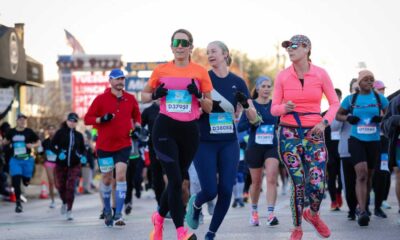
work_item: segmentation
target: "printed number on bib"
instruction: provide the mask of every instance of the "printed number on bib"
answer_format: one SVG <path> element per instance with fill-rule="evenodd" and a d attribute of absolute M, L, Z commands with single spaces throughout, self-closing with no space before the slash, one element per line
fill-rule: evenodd
<path fill-rule="evenodd" d="M 166 108 L 167 112 L 186 113 L 190 113 L 191 111 L 192 99 L 192 95 L 186 90 L 169 90 L 167 95 L 166 98 Z"/>
<path fill-rule="evenodd" d="M 101 173 L 106 173 L 112 171 L 114 168 L 114 162 L 113 157 L 107 157 L 105 158 L 99 158 L 99 165 Z"/>
<path fill-rule="evenodd" d="M 27 152 L 26 146 L 25 142 L 16 142 L 13 144 L 14 154 L 15 156 L 22 155 L 26 154 Z"/>
<path fill-rule="evenodd" d="M 53 152 L 50 150 L 46 150 L 45 152 L 47 160 L 51 162 L 55 162 L 57 157 L 57 155 Z"/>
<path fill-rule="evenodd" d="M 210 133 L 213 134 L 220 134 L 233 133 L 234 131 L 232 114 L 228 112 L 223 112 L 225 113 L 210 113 L 209 117 L 210 129 Z"/>
<path fill-rule="evenodd" d="M 377 130 L 376 124 L 372 123 L 370 123 L 370 119 L 363 119 L 365 120 L 361 120 L 361 121 L 357 126 L 357 133 L 360 134 L 374 134 L 378 131 Z"/>
<path fill-rule="evenodd" d="M 380 170 L 389 172 L 389 167 L 388 162 L 389 164 L 388 158 L 388 154 L 386 153 L 382 153 L 381 155 L 381 159 Z"/>
<path fill-rule="evenodd" d="M 274 132 L 274 126 L 272 125 L 261 125 L 256 129 L 255 142 L 258 144 L 267 145 L 273 144 Z"/>

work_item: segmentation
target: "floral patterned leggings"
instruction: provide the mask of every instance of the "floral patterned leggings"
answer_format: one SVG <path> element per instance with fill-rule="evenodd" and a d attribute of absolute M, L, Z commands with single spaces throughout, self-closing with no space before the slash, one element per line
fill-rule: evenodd
<path fill-rule="evenodd" d="M 310 128 L 303 128 L 304 134 L 304 139 L 299 138 L 299 128 L 279 126 L 278 143 L 280 159 L 288 170 L 289 176 L 292 181 L 291 204 L 293 222 L 294 226 L 301 226 L 302 217 L 304 205 L 304 198 L 309 197 L 310 207 L 313 212 L 319 212 L 320 205 L 323 198 L 325 186 L 325 169 L 327 158 L 327 152 L 324 140 L 324 134 L 319 134 L 311 133 Z"/>

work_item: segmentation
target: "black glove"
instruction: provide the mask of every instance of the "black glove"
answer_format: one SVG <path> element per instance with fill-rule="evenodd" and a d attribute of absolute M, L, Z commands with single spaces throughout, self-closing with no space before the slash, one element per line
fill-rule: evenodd
<path fill-rule="evenodd" d="M 226 112 L 224 110 L 220 105 L 221 101 L 217 101 L 213 100 L 212 112 L 218 113 L 222 112 Z"/>
<path fill-rule="evenodd" d="M 152 94 L 152 100 L 155 100 L 165 96 L 168 94 L 168 89 L 164 88 L 165 83 L 162 83 L 162 84 L 158 86 Z"/>
<path fill-rule="evenodd" d="M 197 87 L 194 81 L 194 80 L 193 78 L 191 84 L 187 85 L 187 89 L 189 93 L 194 95 L 195 97 L 199 99 L 200 98 L 202 98 L 202 94 Z"/>
<path fill-rule="evenodd" d="M 247 96 L 243 93 L 239 91 L 238 91 L 235 93 L 235 97 L 237 101 L 238 102 L 242 105 L 244 109 L 250 108 L 249 107 L 249 105 L 247 101 L 248 100 Z"/>
<path fill-rule="evenodd" d="M 111 121 L 114 117 L 114 115 L 110 113 L 108 113 L 104 115 L 100 118 L 100 123 L 103 123 Z"/>
<path fill-rule="evenodd" d="M 133 131 L 131 135 L 133 140 L 138 140 L 141 134 L 141 128 L 137 126 L 135 126 L 135 130 Z"/>
<path fill-rule="evenodd" d="M 346 122 L 347 120 L 350 124 L 354 125 L 357 124 L 360 120 L 360 118 L 356 116 L 350 116 L 352 115 L 348 116 L 347 115 Z"/>
<path fill-rule="evenodd" d="M 383 117 L 379 116 L 373 116 L 371 120 L 372 123 L 380 123 L 381 122 Z"/>

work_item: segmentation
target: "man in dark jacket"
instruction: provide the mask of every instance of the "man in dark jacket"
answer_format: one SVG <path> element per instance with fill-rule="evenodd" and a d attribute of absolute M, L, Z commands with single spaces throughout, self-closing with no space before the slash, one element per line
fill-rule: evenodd
<path fill-rule="evenodd" d="M 62 202 L 61 213 L 66 215 L 66 220 L 73 220 L 72 209 L 75 193 L 75 185 L 81 173 L 81 161 L 86 162 L 85 157 L 85 148 L 83 135 L 75 129 L 79 118 L 76 113 L 69 113 L 66 122 L 63 123 L 61 127 L 56 133 L 52 140 L 52 146 L 54 146 L 54 151 L 57 155 L 55 174 L 57 185 Z"/>
<path fill-rule="evenodd" d="M 399 205 L 399 209 L 400 207 L 400 95 L 398 95 L 391 100 L 389 105 L 388 110 L 383 119 L 381 127 L 384 134 L 389 140 L 389 162 L 391 167 L 394 167 L 396 175 L 396 193 Z M 400 225 L 400 218 L 398 222 Z M 398 212 L 400 213 L 400 208 Z"/>

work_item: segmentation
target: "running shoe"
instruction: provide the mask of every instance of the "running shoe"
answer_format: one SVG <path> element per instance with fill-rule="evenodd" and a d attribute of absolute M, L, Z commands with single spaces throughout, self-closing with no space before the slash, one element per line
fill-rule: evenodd
<path fill-rule="evenodd" d="M 339 211 L 340 210 L 338 206 L 338 203 L 335 201 L 331 203 L 330 210 L 333 211 Z"/>
<path fill-rule="evenodd" d="M 259 216 L 257 211 L 252 211 L 250 219 L 250 225 L 255 226 L 259 226 Z"/>
<path fill-rule="evenodd" d="M 125 214 L 128 215 L 131 213 L 132 209 L 132 204 L 131 203 L 127 203 L 126 205 L 125 203 Z"/>
<path fill-rule="evenodd" d="M 347 218 L 349 219 L 347 220 L 354 221 L 356 218 L 356 213 L 354 212 L 349 211 L 348 214 Z"/>
<path fill-rule="evenodd" d="M 104 221 L 106 226 L 111 227 L 113 226 L 113 216 L 111 212 L 112 211 L 108 212 L 104 211 Z"/>
<path fill-rule="evenodd" d="M 387 216 L 384 211 L 380 208 L 375 208 L 374 211 L 374 215 L 381 218 L 387 218 Z"/>
<path fill-rule="evenodd" d="M 67 204 L 62 204 L 60 211 L 61 214 L 64 215 L 67 213 Z"/>
<path fill-rule="evenodd" d="M 244 207 L 245 205 L 243 199 L 240 198 L 237 200 L 240 207 Z"/>
<path fill-rule="evenodd" d="M 51 205 L 50 203 L 49 208 L 53 208 L 52 209 L 56 207 L 56 205 L 55 201 L 51 201 Z"/>
<path fill-rule="evenodd" d="M 189 200 L 188 204 L 187 205 L 187 209 L 185 217 L 185 220 L 188 226 L 193 229 L 197 229 L 199 225 L 199 219 L 195 219 L 194 215 L 195 213 L 195 209 L 194 204 L 196 197 L 196 195 L 192 195 Z"/>
<path fill-rule="evenodd" d="M 99 219 L 102 219 L 100 220 L 104 219 L 104 207 L 99 217 Z"/>
<path fill-rule="evenodd" d="M 314 226 L 314 227 L 319 235 L 324 238 L 328 238 L 330 236 L 331 232 L 327 225 L 325 224 L 321 218 L 320 218 L 318 213 L 313 216 L 311 213 L 309 208 L 307 208 L 303 213 L 303 218 L 309 223 Z"/>
<path fill-rule="evenodd" d="M 122 215 L 121 213 L 117 213 L 116 215 L 115 213 L 114 220 L 114 225 L 117 226 L 121 227 L 126 225 Z"/>
<path fill-rule="evenodd" d="M 163 236 L 163 230 L 164 218 L 161 217 L 158 212 L 154 212 L 152 216 L 152 221 L 154 228 L 150 234 L 150 240 L 162 240 Z"/>
<path fill-rule="evenodd" d="M 237 199 L 234 199 L 232 204 L 232 208 L 236 208 L 238 204 L 238 203 Z"/>
<path fill-rule="evenodd" d="M 360 212 L 358 215 L 358 221 L 357 219 L 359 226 L 368 226 L 369 224 L 370 218 L 367 212 L 365 210 L 364 212 Z"/>
<path fill-rule="evenodd" d="M 15 210 L 16 213 L 22 213 L 23 212 L 23 208 L 21 203 L 19 202 L 17 202 Z"/>
<path fill-rule="evenodd" d="M 215 235 L 217 234 L 211 232 L 207 232 L 205 236 L 205 240 L 214 240 L 215 239 Z"/>
<path fill-rule="evenodd" d="M 181 227 L 177 229 L 177 239 L 180 240 L 197 240 L 197 238 L 195 234 L 194 233 L 190 233 L 187 228 L 186 230 L 184 227 Z"/>
<path fill-rule="evenodd" d="M 391 209 L 391 206 L 386 200 L 382 202 L 382 206 L 381 207 L 385 209 Z"/>
<path fill-rule="evenodd" d="M 269 215 L 267 221 L 267 225 L 273 227 L 271 226 L 275 226 L 279 224 L 279 222 L 276 216 L 272 213 L 270 214 Z"/>
<path fill-rule="evenodd" d="M 342 195 L 341 193 L 337 193 L 336 196 L 336 201 L 338 209 L 339 211 L 340 209 L 343 205 L 343 200 Z"/>
<path fill-rule="evenodd" d="M 244 192 L 243 195 L 243 201 L 247 203 L 249 198 L 249 193 L 248 192 Z"/>
<path fill-rule="evenodd" d="M 66 220 L 71 221 L 74 219 L 73 214 L 72 216 L 72 212 L 70 209 L 68 212 L 67 210 L 66 216 Z"/>
<path fill-rule="evenodd" d="M 290 240 L 301 240 L 303 235 L 303 232 L 301 228 L 294 228 L 292 231 L 290 238 Z"/>

